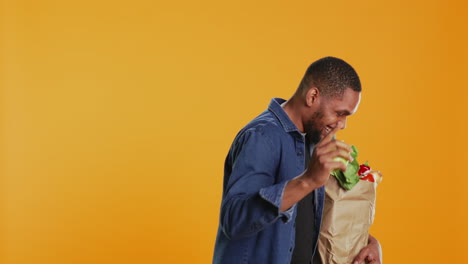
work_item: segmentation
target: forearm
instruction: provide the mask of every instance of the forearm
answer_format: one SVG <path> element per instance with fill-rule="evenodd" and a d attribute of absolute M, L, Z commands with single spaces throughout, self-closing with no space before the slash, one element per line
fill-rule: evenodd
<path fill-rule="evenodd" d="M 320 187 L 306 178 L 305 173 L 300 175 L 288 182 L 285 188 L 282 200 L 282 204 L 280 210 L 282 212 L 286 211 L 292 207 L 295 204 L 301 200 L 307 195 L 314 190 Z"/>
<path fill-rule="evenodd" d="M 252 235 L 260 231 L 268 225 L 272 224 L 280 218 L 285 223 L 289 222 L 293 214 L 293 210 L 280 212 L 282 199 L 281 198 L 288 181 L 284 181 L 279 183 L 261 188 L 253 192 L 246 193 L 238 192 L 229 193 L 224 197 L 221 208 L 221 224 L 224 232 L 229 239 L 236 239 Z M 245 186 L 244 190 L 249 187 Z"/>
<path fill-rule="evenodd" d="M 268 186 L 248 195 L 244 194 L 239 195 L 234 192 L 227 195 L 223 201 L 221 211 L 221 221 L 224 232 L 228 238 L 233 239 L 244 237 L 260 231 L 267 225 L 271 224 L 280 217 L 285 223 L 289 221 L 292 215 L 291 208 L 308 194 L 320 186 L 311 181 L 309 176 L 304 173 L 289 181 Z M 246 185 L 243 189 L 247 188 Z"/>

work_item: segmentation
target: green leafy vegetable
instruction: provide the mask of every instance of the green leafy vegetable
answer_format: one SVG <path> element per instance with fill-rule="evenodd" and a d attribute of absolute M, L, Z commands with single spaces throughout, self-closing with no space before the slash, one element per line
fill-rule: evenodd
<path fill-rule="evenodd" d="M 359 181 L 359 176 L 357 175 L 357 171 L 358 173 L 360 167 L 358 162 L 357 160 L 358 152 L 357 148 L 353 145 L 351 146 L 352 150 L 351 155 L 353 157 L 353 161 L 352 162 L 348 162 L 345 173 L 338 169 L 336 170 L 335 170 L 331 173 L 338 181 L 343 188 L 347 190 L 351 190 Z"/>

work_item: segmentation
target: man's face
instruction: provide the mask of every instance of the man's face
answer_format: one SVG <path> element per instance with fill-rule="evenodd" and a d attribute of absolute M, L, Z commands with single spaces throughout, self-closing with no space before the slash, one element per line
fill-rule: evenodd
<path fill-rule="evenodd" d="M 347 116 L 354 114 L 357 110 L 360 100 L 360 92 L 356 92 L 349 88 L 347 88 L 344 93 L 342 98 L 336 98 L 326 99 L 322 97 L 320 99 L 320 104 L 318 110 L 314 112 L 305 124 L 304 129 L 307 134 L 308 139 L 311 143 L 316 144 L 332 130 L 338 124 L 338 120 L 344 123 L 343 130 L 346 126 L 346 120 Z"/>

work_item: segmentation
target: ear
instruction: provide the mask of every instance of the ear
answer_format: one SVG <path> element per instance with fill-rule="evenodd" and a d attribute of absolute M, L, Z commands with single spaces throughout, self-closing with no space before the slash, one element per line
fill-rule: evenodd
<path fill-rule="evenodd" d="M 319 103 L 319 90 L 315 87 L 310 87 L 305 96 L 306 104 L 306 105 L 310 107 L 314 105 Z"/>

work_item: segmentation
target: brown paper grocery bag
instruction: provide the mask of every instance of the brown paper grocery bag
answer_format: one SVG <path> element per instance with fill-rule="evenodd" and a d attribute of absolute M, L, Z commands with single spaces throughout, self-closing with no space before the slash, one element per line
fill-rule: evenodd
<path fill-rule="evenodd" d="M 368 242 L 368 231 L 374 219 L 375 212 L 376 190 L 377 183 L 360 180 L 352 189 L 347 191 L 341 187 L 334 176 L 331 176 L 325 186 L 325 196 L 323 216 L 318 245 L 320 256 L 323 264 L 347 264 L 352 262 L 362 248 L 366 246 Z"/>

